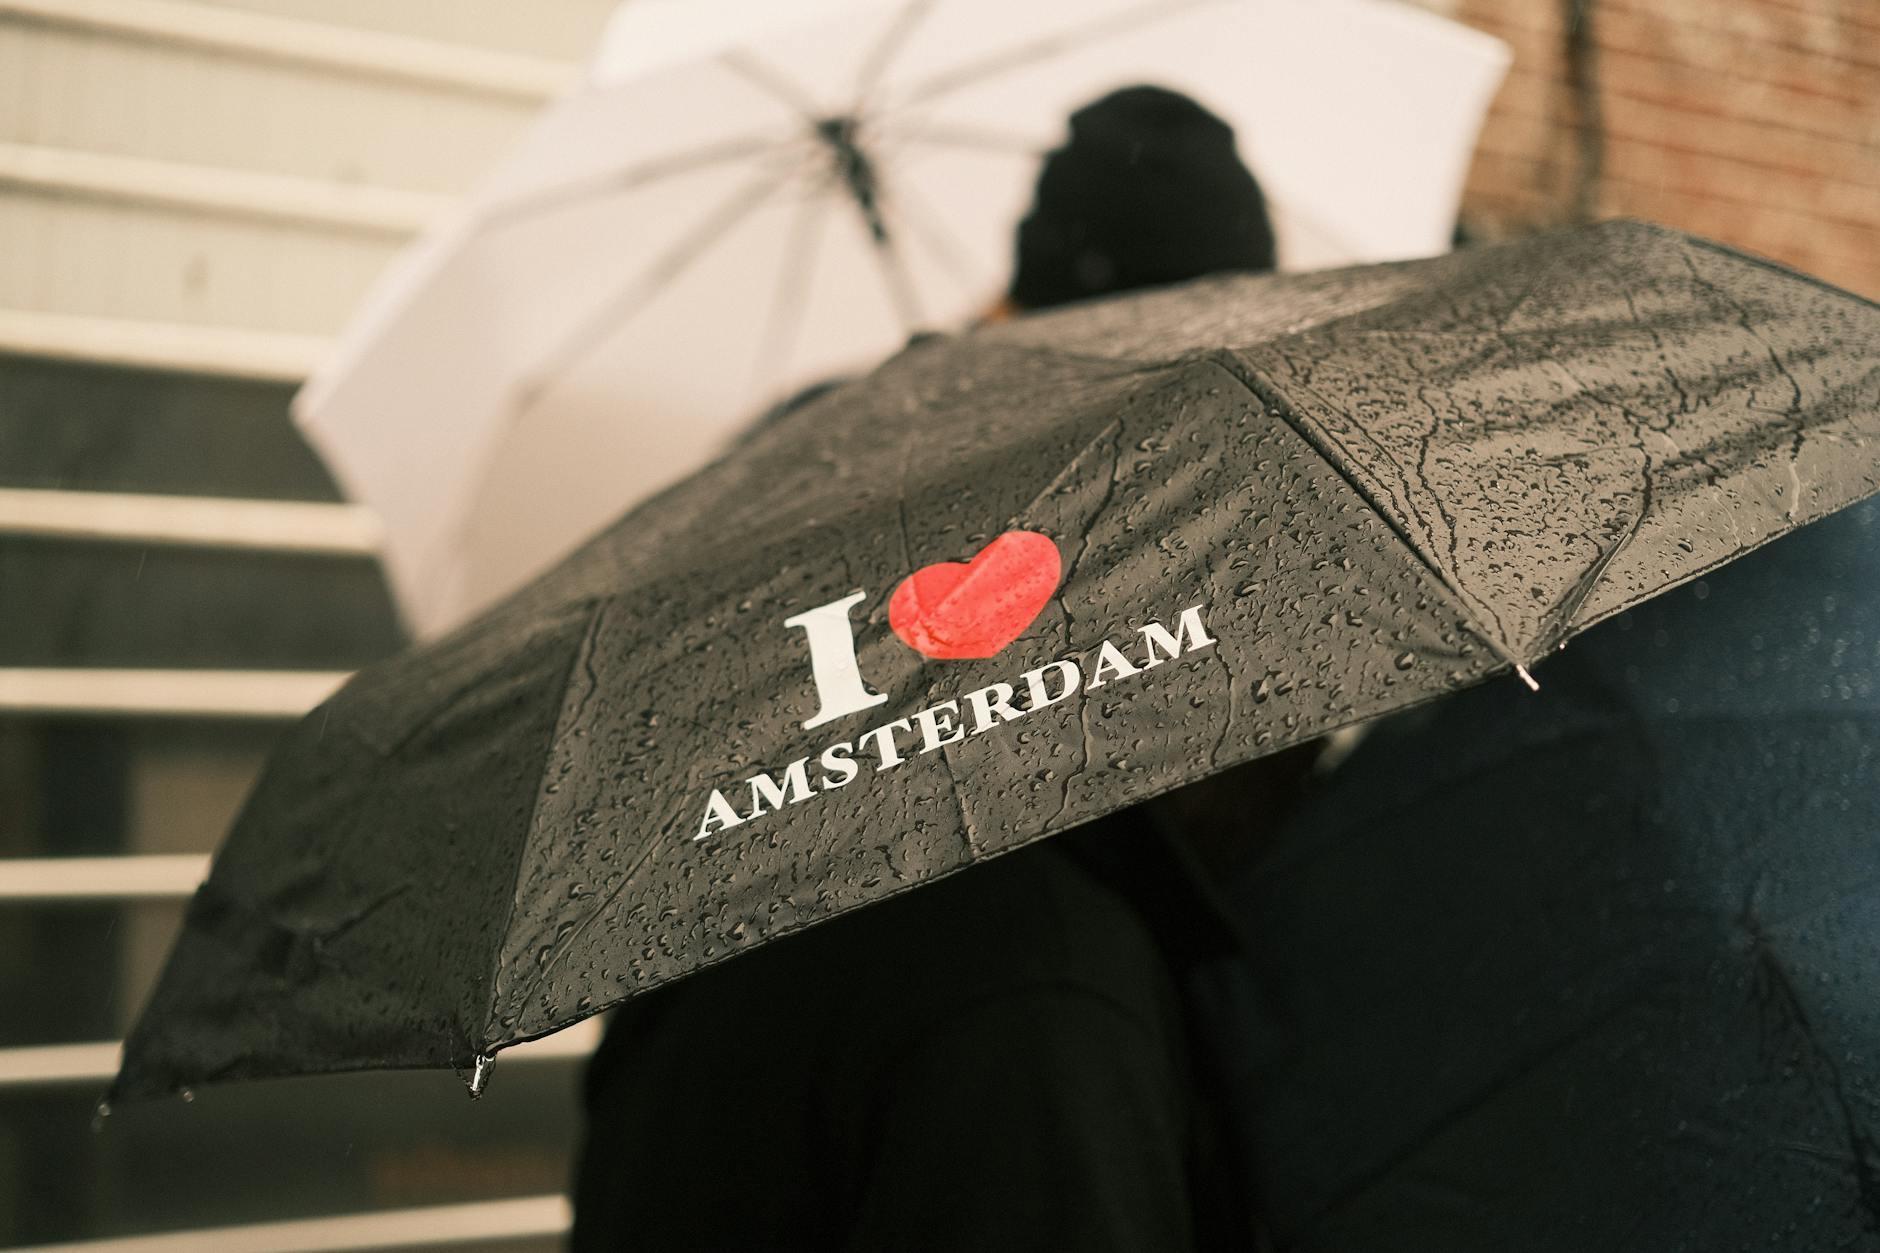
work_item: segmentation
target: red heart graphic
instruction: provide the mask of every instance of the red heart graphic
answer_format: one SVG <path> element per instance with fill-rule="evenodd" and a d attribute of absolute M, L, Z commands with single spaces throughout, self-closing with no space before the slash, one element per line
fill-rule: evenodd
<path fill-rule="evenodd" d="M 1043 534 L 1012 530 L 995 538 L 968 562 L 937 563 L 917 570 L 898 585 L 889 601 L 889 622 L 896 635 L 913 650 L 933 659 L 982 659 L 994 656 L 1028 629 L 1056 590 L 1061 573 L 1061 558 L 1055 542 Z"/>

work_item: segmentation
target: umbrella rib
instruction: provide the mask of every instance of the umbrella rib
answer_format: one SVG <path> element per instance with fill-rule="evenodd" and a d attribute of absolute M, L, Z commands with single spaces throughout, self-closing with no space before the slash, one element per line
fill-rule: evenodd
<path fill-rule="evenodd" d="M 903 184 L 892 203 L 897 219 L 907 225 L 911 231 L 946 269 L 963 294 L 971 297 L 977 290 L 975 268 L 968 259 L 966 249 L 937 221 L 937 216 L 928 216 L 926 206 L 917 200 L 907 185 Z"/>
<path fill-rule="evenodd" d="M 951 746 L 943 746 L 939 754 L 961 820 L 961 834 L 966 850 L 966 860 L 969 864 L 980 860 L 984 855 L 978 825 L 972 814 L 964 791 L 961 786 L 953 758 L 953 752 Z"/>
<path fill-rule="evenodd" d="M 1458 548 L 1459 542 L 1457 520 L 1431 481 L 1430 464 L 1436 438 L 1441 429 L 1441 417 L 1435 403 L 1429 398 L 1427 385 L 1416 388 L 1416 399 L 1430 415 L 1430 428 L 1419 438 L 1414 471 L 1416 480 L 1427 494 L 1444 532 L 1443 538 L 1451 566 L 1459 566 Z M 1497 634 L 1504 639 L 1508 634 L 1506 625 L 1492 604 L 1470 598 L 1471 602 L 1491 621 Z M 1433 545 L 1436 539 L 1430 520 L 1420 510 L 1415 510 Z M 1415 509 L 1410 495 L 1406 493 L 1405 504 Z M 1410 472 L 1410 467 L 1403 467 L 1402 472 L 1407 476 Z"/>
<path fill-rule="evenodd" d="M 822 236 L 821 228 L 828 206 L 818 194 L 810 194 L 800 203 L 776 286 L 760 349 L 754 368 L 754 386 L 761 391 L 770 379 L 783 372 L 789 352 L 804 321 L 803 300 Z M 797 316 L 786 325 L 785 318 L 794 309 Z"/>
<path fill-rule="evenodd" d="M 1676 979 L 1667 976 L 1640 989 L 1639 994 L 1588 1021 L 1577 1025 L 1558 1038 L 1549 1041 L 1519 1059 L 1467 1097 L 1460 1106 L 1444 1112 L 1427 1134 L 1432 1138 L 1454 1128 L 1490 1104 L 1514 1081 L 1533 1073 L 1588 1040 L 1640 1004 L 1655 1000 L 1659 993 L 1676 987 Z M 1411 1158 L 1418 1149 L 1413 1146 L 1397 1152 L 1324 1203 L 1321 1214 L 1338 1214 Z"/>
<path fill-rule="evenodd" d="M 733 229 L 795 174 L 793 170 L 778 174 L 765 174 L 749 182 L 632 278 L 628 287 L 581 322 L 572 334 L 533 371 L 532 376 L 518 388 L 512 411 L 517 418 L 528 411 L 555 377 L 577 364 L 637 309 L 684 273 L 708 248 Z"/>
<path fill-rule="evenodd" d="M 1064 567 L 1055 595 L 1064 618 L 1065 642 L 1067 652 L 1073 645 L 1074 621 L 1068 596 L 1069 585 L 1089 552 L 1092 531 L 1114 501 L 1120 477 L 1122 446 L 1125 434 L 1124 412 L 1119 413 L 1104 429 L 1110 436 L 1110 470 L 1101 498 L 1083 524 L 1077 552 Z M 1089 715 L 1091 704 L 1087 691 L 1078 703 L 1077 713 L 1080 736 L 1081 759 L 1075 771 L 1065 771 L 1057 810 L 1042 824 L 1045 831 L 1056 829 L 1069 807 L 1069 795 L 1073 782 L 1089 770 L 1093 759 Z M 1085 449 L 1096 447 L 1096 439 Z"/>
<path fill-rule="evenodd" d="M 619 194 L 638 190 L 667 178 L 748 157 L 755 157 L 787 147 L 791 141 L 774 133 L 755 133 L 697 149 L 656 157 L 621 170 L 613 171 L 503 205 L 483 215 L 486 228 L 502 227 L 595 196 Z"/>
<path fill-rule="evenodd" d="M 618 898 L 648 861 L 661 849 L 682 815 L 675 813 L 620 872 L 619 881 L 603 895 L 553 947 L 546 961 L 525 977 L 528 981 L 508 997 L 510 1004 L 523 1005 L 539 989 L 551 968 L 572 948 L 572 941 L 582 935 Z M 598 687 L 599 679 L 591 664 L 591 649 L 601 630 L 606 611 L 616 601 L 612 597 L 591 601 L 579 661 L 591 684 L 582 696 L 571 721 L 564 706 L 555 730 L 558 737 L 563 724 L 582 718 Z M 498 946 L 499 954 L 514 918 L 516 900 L 512 890 L 510 910 L 499 933 Z M 494 982 L 485 1015 L 484 1033 L 497 1016 Z M 518 852 L 513 877 L 519 882 L 522 859 L 526 851 L 526 842 Z M 485 1040 L 481 1048 L 493 1050 L 517 1041 L 511 1041 L 499 1046 L 494 1040 Z M 536 818 L 533 811 L 529 820 L 531 831 Z"/>
<path fill-rule="evenodd" d="M 1048 141 L 1014 132 L 1006 132 L 987 128 L 952 125 L 895 124 L 892 138 L 898 143 L 919 143 L 940 146 L 964 148 L 1035 160 L 1048 146 Z"/>
<path fill-rule="evenodd" d="M 1551 614 L 1555 632 L 1563 635 L 1571 628 L 1573 619 L 1589 598 L 1610 565 L 1635 539 L 1652 513 L 1655 502 L 1656 459 L 1645 446 L 1645 432 L 1651 429 L 1648 423 L 1627 405 L 1616 405 L 1633 423 L 1639 438 L 1638 450 L 1644 462 L 1639 510 L 1624 533 L 1614 539 Z M 1594 392 L 1561 361 L 1555 364 L 1581 392 L 1589 394 Z"/>
<path fill-rule="evenodd" d="M 944 71 L 911 87 L 909 95 L 899 102 L 903 106 L 937 99 L 992 77 L 1073 51 L 1083 46 L 1199 8 L 1232 2 L 1228 0 L 1152 0 L 1124 11 L 1024 43 L 1003 52 Z"/>
<path fill-rule="evenodd" d="M 898 472 L 896 501 L 901 534 L 904 566 L 911 572 L 917 568 L 912 554 L 911 527 L 907 506 L 908 479 L 911 472 L 914 446 L 921 431 L 920 424 L 911 422 L 906 424 L 906 435 L 902 443 L 902 453 Z M 910 583 L 917 604 L 920 598 L 920 585 L 917 579 Z"/>
<path fill-rule="evenodd" d="M 486 1056 L 492 1060 L 498 1046 L 491 1028 L 498 1019 L 496 1000 L 504 965 L 503 956 L 510 931 L 515 922 L 524 863 L 542 802 L 540 782 L 510 868 L 508 902 L 502 924 L 494 934 L 494 967 L 487 981 L 487 993 L 484 997 L 483 1020 L 476 1030 L 483 1039 L 473 1044 L 479 1065 Z M 599 686 L 599 677 L 593 666 L 593 651 L 602 633 L 609 602 L 605 597 L 588 602 L 579 649 L 568 670 L 568 678 L 572 678 L 578 667 L 589 684 L 576 703 L 573 720 L 577 722 L 585 716 L 587 708 Z M 551 732 L 550 749 L 559 738 L 562 726 L 570 722 L 566 689 Z"/>
<path fill-rule="evenodd" d="M 822 112 L 815 100 L 801 85 L 784 76 L 782 72 L 758 58 L 747 49 L 737 48 L 720 53 L 719 62 L 797 114 L 801 120 L 814 123 Z"/>
<path fill-rule="evenodd" d="M 865 112 L 867 101 L 873 94 L 895 58 L 904 47 L 914 31 L 934 6 L 934 0 L 909 0 L 901 9 L 890 27 L 871 51 L 855 82 L 853 114 L 859 117 Z"/>
<path fill-rule="evenodd" d="M 904 333 L 911 334 L 921 327 L 922 316 L 918 300 L 902 260 L 888 239 L 874 241 L 871 251 L 875 259 L 882 281 Z"/>
<path fill-rule="evenodd" d="M 1223 350 L 1210 357 L 1281 420 L 1311 448 L 1329 468 L 1341 478 L 1394 534 L 1415 559 L 1456 602 L 1459 608 L 1467 610 L 1475 601 L 1463 593 L 1450 576 L 1416 541 L 1389 509 L 1385 508 L 1366 484 L 1335 456 L 1324 439 L 1328 433 L 1309 427 L 1278 390 L 1264 384 L 1252 367 L 1231 350 Z M 1519 671 L 1524 671 L 1523 662 L 1512 653 L 1501 639 L 1487 634 L 1479 623 L 1471 622 L 1471 628 L 1496 656 Z"/>

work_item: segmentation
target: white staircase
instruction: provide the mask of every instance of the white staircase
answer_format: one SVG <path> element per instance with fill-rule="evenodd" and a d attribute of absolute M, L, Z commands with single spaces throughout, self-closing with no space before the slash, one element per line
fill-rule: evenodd
<path fill-rule="evenodd" d="M 252 1085 L 113 1115 L 94 1132 L 91 1109 L 203 867 L 279 729 L 353 669 L 401 641 L 375 560 L 376 521 L 347 503 L 290 426 L 286 402 L 382 266 L 516 140 L 535 112 L 569 81 L 611 4 L 602 0 L 0 0 L 0 1249 L 81 1241 L 112 1249 L 557 1247 L 577 1063 L 594 1037 L 571 1032 L 534 1050 L 535 1065 L 506 1066 L 475 1108 L 450 1075 L 376 1075 Z"/>

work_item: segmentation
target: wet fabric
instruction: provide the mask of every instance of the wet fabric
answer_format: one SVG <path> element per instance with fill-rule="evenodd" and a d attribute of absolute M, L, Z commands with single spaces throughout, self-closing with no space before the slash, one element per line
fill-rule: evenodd
<path fill-rule="evenodd" d="M 1171 847 L 1125 814 L 1064 839 L 1018 853 L 623 1007 L 587 1072 L 587 1133 L 575 1190 L 574 1253 L 633 1249 L 916 1250 L 1232 1250 L 1252 1247 L 1240 1168 L 1229 1160 L 1208 1058 L 1185 1007 L 1184 982 L 1234 953 L 1226 928 Z"/>
<path fill-rule="evenodd" d="M 472 1062 L 779 939 L 1285 747 L 1539 663 L 1582 629 L 1880 489 L 1880 308 L 1709 242 L 1635 223 L 1612 223 L 1437 259 L 1327 273 L 1224 278 L 1047 313 L 913 346 L 872 374 L 769 423 L 710 468 L 629 514 L 486 618 L 359 674 L 286 737 L 220 853 L 149 1006 L 130 1036 L 117 1096 L 152 1095 L 219 1078 Z M 921 636 L 972 635 L 978 656 L 936 659 L 891 620 L 895 589 L 934 566 L 949 570 L 948 621 L 923 620 Z M 963 572 L 1014 533 L 1042 560 L 1021 571 L 1038 598 L 1015 615 L 1005 584 Z M 827 716 L 810 623 L 853 653 L 842 702 Z"/>
<path fill-rule="evenodd" d="M 1880 509 L 1870 503 L 1803 530 L 1592 630 L 1537 670 L 1538 695 L 1503 680 L 1383 724 L 1297 817 L 1237 896 L 1237 916 L 1253 932 L 1259 1004 L 1278 1044 L 1256 1058 L 1258 1190 L 1281 1249 L 1346 1253 L 1415 1249 L 1549 1252 L 1880 1249 Z"/>

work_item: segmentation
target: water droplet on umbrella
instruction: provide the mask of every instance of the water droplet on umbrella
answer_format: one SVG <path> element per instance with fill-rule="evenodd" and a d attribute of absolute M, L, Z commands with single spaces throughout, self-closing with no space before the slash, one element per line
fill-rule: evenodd
<path fill-rule="evenodd" d="M 1400 671 L 1405 671 L 1410 669 L 1415 665 L 1416 659 L 1414 652 L 1407 651 L 1398 655 L 1394 660 L 1395 667 Z"/>

